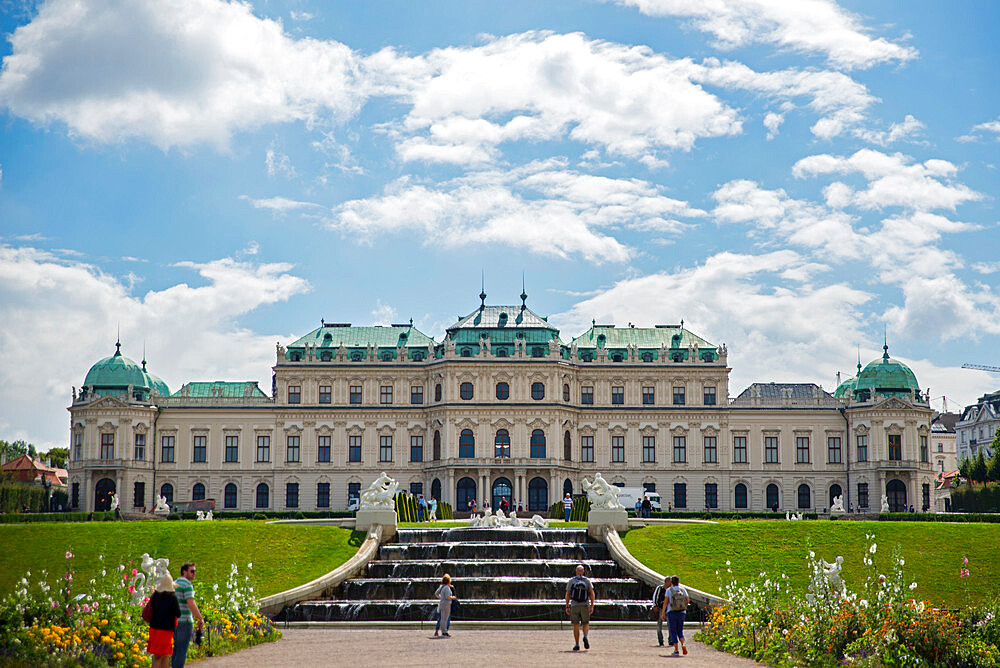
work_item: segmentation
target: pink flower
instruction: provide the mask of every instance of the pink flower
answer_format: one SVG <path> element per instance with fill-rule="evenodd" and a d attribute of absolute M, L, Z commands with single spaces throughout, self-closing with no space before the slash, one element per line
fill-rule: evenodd
<path fill-rule="evenodd" d="M 52 603 L 52 608 L 54 609 L 58 607 L 58 605 L 57 601 L 53 600 Z"/>
<path fill-rule="evenodd" d="M 89 613 L 90 612 L 90 608 L 88 604 L 85 603 L 82 607 L 82 611 L 85 613 Z"/>
<path fill-rule="evenodd" d="M 72 581 L 73 578 L 72 573 L 68 572 L 65 575 L 66 582 L 67 581 Z"/>
<path fill-rule="evenodd" d="M 131 576 L 134 577 L 137 575 L 137 571 L 134 567 L 131 572 Z"/>
<path fill-rule="evenodd" d="M 68 559 L 73 558 L 74 555 L 73 554 L 71 551 L 67 551 L 65 554 L 65 558 Z"/>
<path fill-rule="evenodd" d="M 963 564 L 966 565 L 969 563 L 967 557 L 963 557 Z"/>
<path fill-rule="evenodd" d="M 92 610 L 97 610 L 98 607 L 98 603 L 96 602 L 94 602 L 92 606 Z"/>
<path fill-rule="evenodd" d="M 134 585 L 129 585 L 128 589 L 128 593 L 132 594 L 135 592 L 135 588 Z"/>

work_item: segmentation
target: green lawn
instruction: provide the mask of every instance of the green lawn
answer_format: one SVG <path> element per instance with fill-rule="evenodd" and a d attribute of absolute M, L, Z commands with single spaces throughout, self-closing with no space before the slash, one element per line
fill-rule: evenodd
<path fill-rule="evenodd" d="M 844 557 L 843 574 L 847 587 L 860 588 L 865 576 L 862 553 L 866 546 L 865 533 L 875 533 L 877 546 L 876 563 L 882 572 L 890 572 L 892 552 L 898 545 L 905 562 L 904 572 L 908 581 L 918 581 L 917 598 L 955 607 L 982 601 L 1000 591 L 1000 525 L 919 522 L 742 521 L 705 525 L 652 526 L 630 530 L 623 539 L 630 552 L 646 565 L 665 575 L 678 574 L 684 582 L 710 593 L 717 593 L 721 577 L 727 576 L 725 562 L 730 559 L 733 575 L 737 580 L 756 577 L 764 570 L 772 575 L 787 574 L 795 586 L 806 587 L 809 579 L 806 557 L 811 548 L 820 557 L 831 562 L 839 555 Z M 962 557 L 968 557 L 971 578 L 963 579 L 958 576 Z"/>
<path fill-rule="evenodd" d="M 188 560 L 198 562 L 197 587 L 210 587 L 214 583 L 224 584 L 232 564 L 237 563 L 242 575 L 248 562 L 252 563 L 253 582 L 258 596 L 266 596 L 307 582 L 335 568 L 355 553 L 365 535 L 334 526 L 272 525 L 250 519 L 209 522 L 181 521 L 3 524 L 0 529 L 0 595 L 6 595 L 26 571 L 32 571 L 32 580 L 44 569 L 48 569 L 51 581 L 65 572 L 65 552 L 72 549 L 76 582 L 85 582 L 101 572 L 100 554 L 104 555 L 104 564 L 114 567 L 131 560 L 136 568 L 143 553 L 170 559 L 170 571 L 178 578 L 180 565 Z"/>

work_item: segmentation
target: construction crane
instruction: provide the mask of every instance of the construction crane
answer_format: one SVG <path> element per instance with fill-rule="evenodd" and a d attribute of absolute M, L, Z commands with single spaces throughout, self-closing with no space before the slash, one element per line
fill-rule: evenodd
<path fill-rule="evenodd" d="M 994 366 L 974 364 L 969 364 L 967 363 L 962 365 L 962 369 L 969 369 L 980 370 L 997 373 L 1000 373 L 1000 367 Z"/>

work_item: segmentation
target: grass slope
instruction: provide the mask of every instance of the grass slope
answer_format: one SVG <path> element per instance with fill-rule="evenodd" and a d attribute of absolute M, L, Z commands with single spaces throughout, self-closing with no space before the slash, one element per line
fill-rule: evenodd
<path fill-rule="evenodd" d="M 928 522 L 740 521 L 706 525 L 652 526 L 628 531 L 623 540 L 632 554 L 649 567 L 665 575 L 678 574 L 687 583 L 706 592 L 717 593 L 721 577 L 727 578 L 725 561 L 730 560 L 734 578 L 738 581 L 757 577 L 762 570 L 772 575 L 786 574 L 796 587 L 807 587 L 809 579 L 806 557 L 810 549 L 830 563 L 839 555 L 844 557 L 843 574 L 848 588 L 860 588 L 865 576 L 862 554 L 867 545 L 865 533 L 873 533 L 877 544 L 876 563 L 882 573 L 891 572 L 892 553 L 898 545 L 905 562 L 904 571 L 907 581 L 918 582 L 915 598 L 956 607 L 983 601 L 1000 590 L 1000 525 L 932 523 Z M 968 557 L 971 578 L 963 579 L 958 576 L 962 557 Z"/>
<path fill-rule="evenodd" d="M 179 577 L 180 564 L 188 560 L 198 564 L 197 589 L 225 583 L 234 562 L 244 574 L 248 562 L 253 564 L 252 579 L 258 596 L 266 596 L 307 582 L 333 569 L 353 556 L 365 536 L 340 527 L 299 525 L 271 525 L 258 521 L 229 520 L 209 522 L 186 521 L 16 524 L 0 525 L 0 596 L 8 594 L 26 571 L 32 571 L 32 580 L 47 568 L 50 582 L 63 574 L 66 562 L 65 551 L 72 550 L 76 557 L 72 560 L 76 581 L 83 583 L 98 575 L 102 567 L 99 555 L 104 555 L 103 565 L 114 568 L 131 560 L 136 568 L 144 552 L 156 558 L 167 557 L 174 578 Z"/>

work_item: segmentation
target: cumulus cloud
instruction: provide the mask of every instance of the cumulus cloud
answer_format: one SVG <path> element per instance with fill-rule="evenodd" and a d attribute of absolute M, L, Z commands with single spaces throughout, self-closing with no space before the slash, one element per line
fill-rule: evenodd
<path fill-rule="evenodd" d="M 767 139 L 770 140 L 777 136 L 780 126 L 784 121 L 784 116 L 781 114 L 770 112 L 765 115 L 763 120 L 763 124 L 767 130 Z"/>
<path fill-rule="evenodd" d="M 689 19 L 693 28 L 713 34 L 720 48 L 733 48 L 758 43 L 769 44 L 795 52 L 824 54 L 831 63 L 842 68 L 867 68 L 884 62 L 905 62 L 918 56 L 916 49 L 893 42 L 881 37 L 873 38 L 857 16 L 840 8 L 834 0 L 718 0 L 692 2 L 686 0 L 617 0 L 622 4 L 635 7 L 644 14 L 651 16 L 669 16 Z"/>
<path fill-rule="evenodd" d="M 911 115 L 906 115 L 902 122 L 891 124 L 888 130 L 876 130 L 864 128 L 858 128 L 853 131 L 854 135 L 865 140 L 883 147 L 898 141 L 909 140 L 925 128 L 924 124 Z"/>
<path fill-rule="evenodd" d="M 423 184 L 406 177 L 390 185 L 380 196 L 346 202 L 334 209 L 330 227 L 365 240 L 378 233 L 418 231 L 426 243 L 453 247 L 471 244 L 494 243 L 526 248 L 539 254 L 564 257 L 577 254 L 588 260 L 622 262 L 632 256 L 633 251 L 608 233 L 606 229 L 639 228 L 671 236 L 686 226 L 680 219 L 701 216 L 704 212 L 663 194 L 662 189 L 646 181 L 595 176 L 566 169 L 566 161 L 553 159 L 510 170 L 482 170 L 439 184 Z"/>
<path fill-rule="evenodd" d="M 309 202 L 293 200 L 279 196 L 269 198 L 255 199 L 246 195 L 242 195 L 238 198 L 250 203 L 253 208 L 269 210 L 276 214 L 281 214 L 296 210 L 320 208 L 321 205 Z"/>
<path fill-rule="evenodd" d="M 124 354 L 138 361 L 145 341 L 150 371 L 164 378 L 175 391 L 183 381 L 216 379 L 259 380 L 264 391 L 270 390 L 269 369 L 273 361 L 275 340 L 289 338 L 289 334 L 260 334 L 240 325 L 239 318 L 255 309 L 286 300 L 309 289 L 308 282 L 294 275 L 290 264 L 240 262 L 229 257 L 205 263 L 180 262 L 177 266 L 198 276 L 203 285 L 193 287 L 184 282 L 137 296 L 130 294 L 128 280 L 115 277 L 88 263 L 64 260 L 41 249 L 0 246 L 0 319 L 7 323 L 0 333 L 0 425 L 10 437 L 28 437 L 48 447 L 67 443 L 65 406 L 70 402 L 70 386 L 80 387 L 91 364 L 114 352 L 115 324 L 120 323 Z M 40 332 L 65 332 L 72 340 L 72 346 L 51 346 L 26 365 L 23 356 L 36 348 Z"/>

